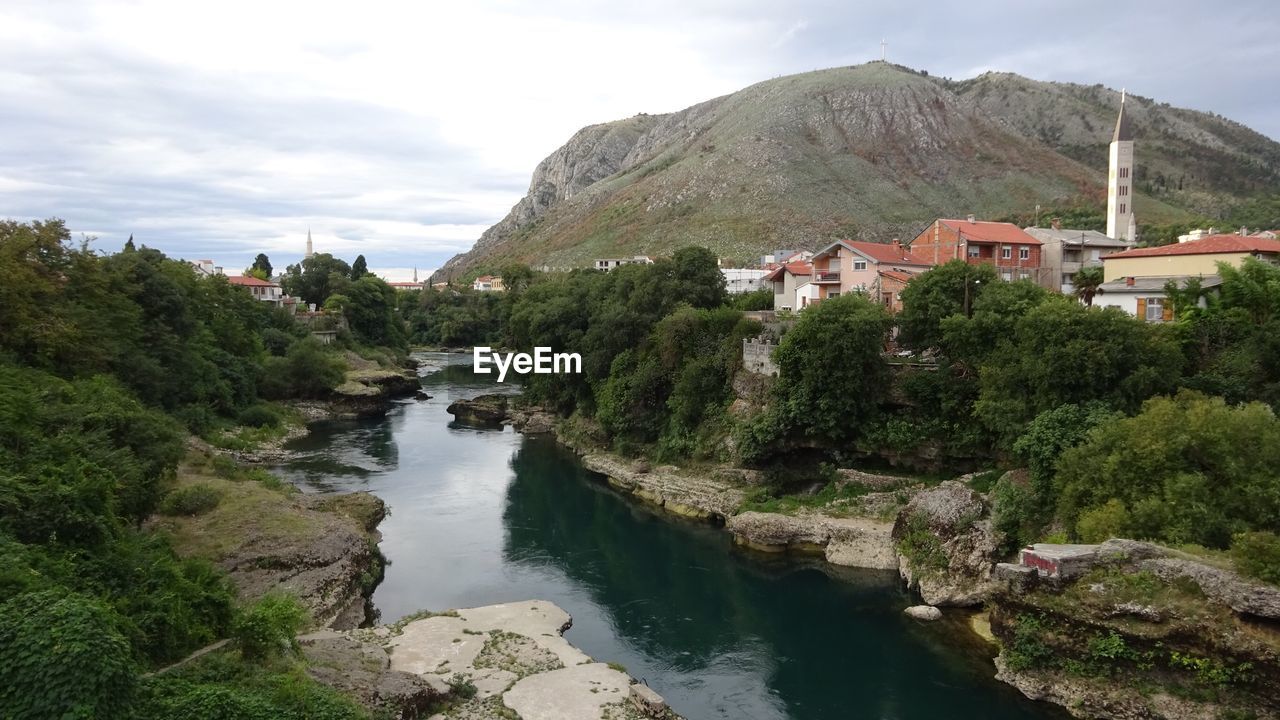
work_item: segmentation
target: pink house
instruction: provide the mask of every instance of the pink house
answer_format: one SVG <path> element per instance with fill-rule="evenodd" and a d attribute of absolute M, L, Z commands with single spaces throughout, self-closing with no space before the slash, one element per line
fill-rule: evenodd
<path fill-rule="evenodd" d="M 901 309 L 899 292 L 910 278 L 929 269 L 933 264 L 914 255 L 896 240 L 891 243 L 840 240 L 819 251 L 812 259 L 813 270 L 812 281 L 818 288 L 816 301 L 858 291 L 895 312 Z"/>

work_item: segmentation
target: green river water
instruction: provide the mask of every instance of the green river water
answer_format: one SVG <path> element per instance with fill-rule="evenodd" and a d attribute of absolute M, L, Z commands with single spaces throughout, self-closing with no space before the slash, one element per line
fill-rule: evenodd
<path fill-rule="evenodd" d="M 369 490 L 387 501 L 392 513 L 382 524 L 382 550 L 392 563 L 372 600 L 386 623 L 423 608 L 437 610 L 527 599 L 551 600 L 573 615 L 570 641 L 598 660 L 622 663 L 630 674 L 649 683 L 689 720 L 1016 718 L 1059 718 L 1051 707 L 1024 700 L 1016 691 L 992 679 L 991 648 L 967 630 L 958 612 L 938 624 L 921 624 L 901 614 L 913 598 L 901 588 L 895 573 L 835 568 L 811 559 L 772 557 L 734 549 L 727 532 L 707 525 L 672 519 L 617 494 L 550 439 L 457 426 L 444 409 L 453 399 L 512 387 L 474 379 L 467 356 L 426 355 L 423 382 L 431 400 L 400 404 L 383 420 L 317 424 L 311 435 L 290 445 L 300 456 L 276 471 L 309 492 Z"/>

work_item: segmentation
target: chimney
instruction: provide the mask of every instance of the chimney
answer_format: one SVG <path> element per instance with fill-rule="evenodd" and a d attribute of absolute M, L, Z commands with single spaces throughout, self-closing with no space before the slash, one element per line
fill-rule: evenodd
<path fill-rule="evenodd" d="M 1051 225 L 1052 229 L 1057 230 L 1061 229 L 1061 217 L 1053 217 L 1051 221 Z"/>
<path fill-rule="evenodd" d="M 966 216 L 969 223 L 975 223 L 976 219 L 974 214 L 970 214 Z"/>
<path fill-rule="evenodd" d="M 901 246 L 899 238 L 894 238 L 891 243 L 891 245 L 896 251 L 901 251 Z"/>
<path fill-rule="evenodd" d="M 1239 235 L 1243 237 L 1248 235 L 1248 228 L 1245 226 L 1241 226 L 1240 230 L 1239 231 Z"/>
<path fill-rule="evenodd" d="M 1126 286 L 1131 287 L 1135 285 L 1135 278 L 1132 276 L 1127 276 L 1125 279 Z"/>

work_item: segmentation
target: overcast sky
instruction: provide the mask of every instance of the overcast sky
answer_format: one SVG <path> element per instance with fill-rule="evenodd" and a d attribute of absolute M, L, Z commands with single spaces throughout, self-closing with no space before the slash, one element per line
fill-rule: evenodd
<path fill-rule="evenodd" d="M 99 237 L 95 247 L 114 251 L 129 237 L 181 258 L 211 258 L 237 271 L 263 250 L 279 268 L 300 258 L 308 225 L 318 248 L 351 260 L 358 252 L 395 280 L 415 265 L 425 271 L 467 247 L 523 195 L 534 166 L 582 126 L 646 112 L 673 111 L 770 77 L 876 59 L 886 38 L 889 60 L 955 79 L 1001 69 L 1038 79 L 1107 84 L 1176 105 L 1216 112 L 1280 139 L 1280 6 L 1275 0 L 1126 2 L 1023 0 L 922 4 L 803 1 L 651 0 L 641 3 L 574 1 L 343 2 L 6 0 L 0 3 L 0 218 L 63 217 L 74 231 Z"/>

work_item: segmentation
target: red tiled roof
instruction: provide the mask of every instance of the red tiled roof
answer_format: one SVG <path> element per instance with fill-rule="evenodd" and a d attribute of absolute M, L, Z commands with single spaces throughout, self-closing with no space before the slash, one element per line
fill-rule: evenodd
<path fill-rule="evenodd" d="M 904 283 L 909 282 L 915 275 L 905 272 L 894 270 L 879 270 L 878 275 Z"/>
<path fill-rule="evenodd" d="M 1041 245 L 1041 242 L 1012 223 L 983 221 L 970 222 L 962 219 L 939 219 L 938 221 L 947 227 L 962 234 L 965 240 L 980 242 L 988 242 L 1029 245 Z"/>
<path fill-rule="evenodd" d="M 479 282 L 491 281 L 495 279 L 494 276 L 486 275 L 476 277 L 476 281 Z"/>
<path fill-rule="evenodd" d="M 1143 257 L 1230 253 L 1280 253 L 1280 241 L 1258 237 L 1220 234 L 1207 236 L 1196 240 L 1155 247 L 1137 248 L 1103 256 L 1103 259 Z"/>
<path fill-rule="evenodd" d="M 916 256 L 912 255 L 908 249 L 898 245 L 861 241 L 850 241 L 846 240 L 841 242 L 848 247 L 870 257 L 878 263 L 922 264 L 929 265 L 932 263 L 923 262 Z"/>
<path fill-rule="evenodd" d="M 794 262 L 779 266 L 761 279 L 772 282 L 781 277 L 784 271 L 796 276 L 807 276 L 812 274 L 812 264 L 807 262 Z"/>
<path fill-rule="evenodd" d="M 230 284 L 249 287 L 279 287 L 278 284 L 262 280 L 258 278 L 250 276 L 227 276 L 227 279 Z"/>

